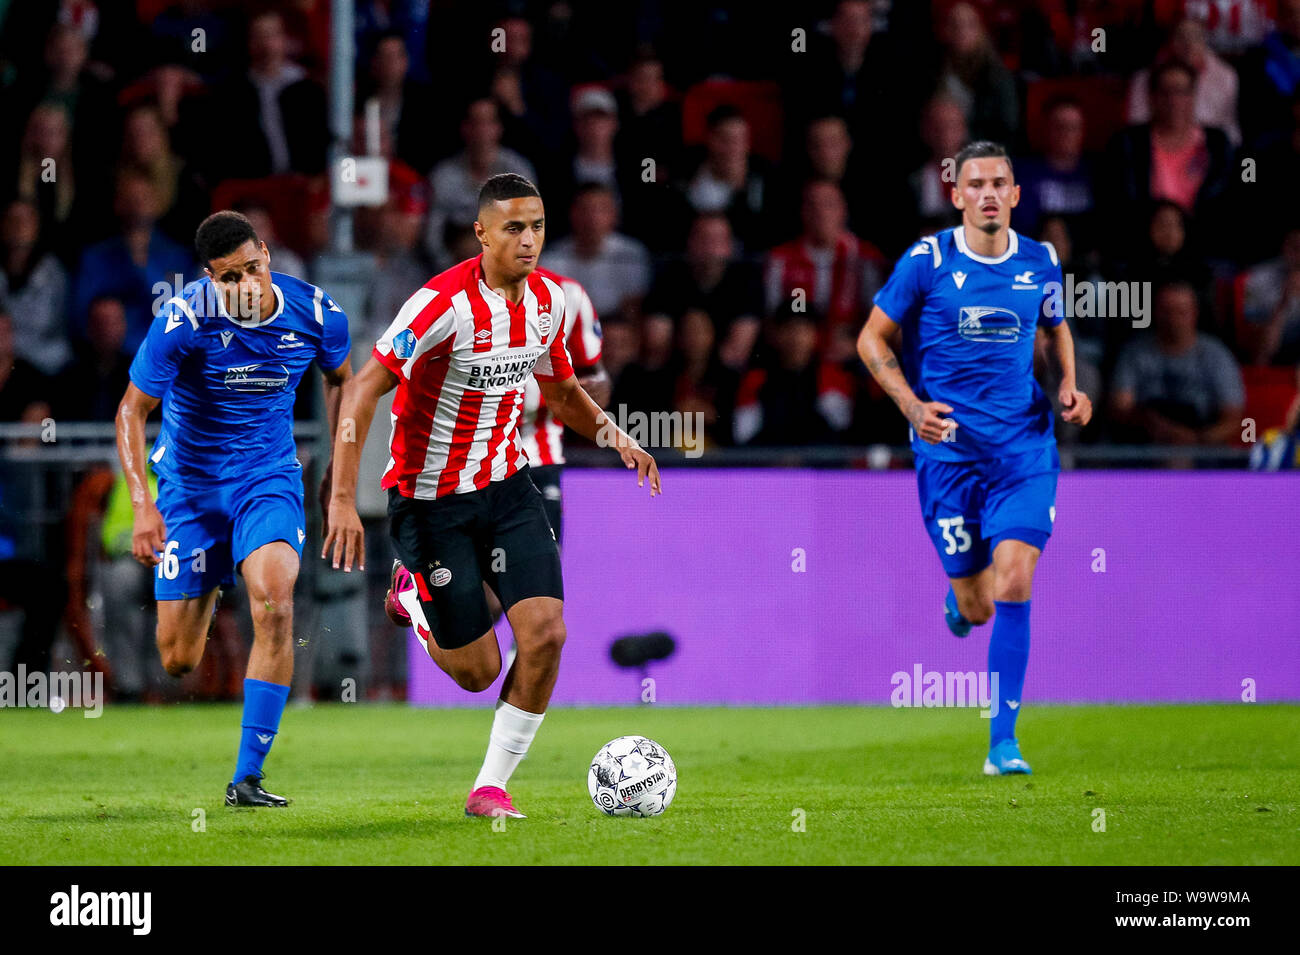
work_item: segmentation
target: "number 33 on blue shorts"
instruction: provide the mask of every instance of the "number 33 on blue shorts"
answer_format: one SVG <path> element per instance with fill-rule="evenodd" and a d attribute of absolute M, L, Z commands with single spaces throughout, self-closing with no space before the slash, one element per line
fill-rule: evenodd
<path fill-rule="evenodd" d="M 949 578 L 967 577 L 979 572 L 991 563 L 993 550 L 1002 539 L 1020 540 L 1042 550 L 1051 534 L 1055 515 L 1055 496 L 1060 463 L 1055 444 L 1003 458 L 961 462 L 940 461 L 918 456 L 916 466 L 921 507 L 924 523 Z"/>

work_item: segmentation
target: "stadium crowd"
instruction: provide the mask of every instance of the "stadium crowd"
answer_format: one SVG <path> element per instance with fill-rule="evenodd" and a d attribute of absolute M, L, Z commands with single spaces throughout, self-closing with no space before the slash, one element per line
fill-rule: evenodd
<path fill-rule="evenodd" d="M 357 245 L 376 256 L 361 332 L 372 339 L 416 286 L 478 248 L 472 230 L 477 186 L 491 174 L 512 170 L 537 181 L 549 206 L 547 265 L 584 283 L 602 320 L 615 406 L 702 412 L 711 445 L 903 444 L 905 424 L 862 369 L 853 341 L 892 262 L 919 236 L 956 223 L 944 160 L 973 137 L 1009 144 L 1023 196 L 1013 226 L 1054 244 L 1072 281 L 1151 282 L 1145 333 L 1127 316 L 1075 316 L 1081 383 L 1103 412 L 1079 439 L 1190 444 L 1226 441 L 1238 428 L 1251 385 L 1274 383 L 1300 360 L 1300 204 L 1290 183 L 1300 164 L 1300 0 L 1033 0 L 813 2 L 777 16 L 760 4 L 659 1 L 616 5 L 576 2 L 439 3 L 434 0 L 357 0 L 355 153 L 378 152 L 392 161 L 388 204 L 357 214 Z M 255 218 L 280 270 L 311 277 L 313 257 L 328 245 L 327 0 L 244 3 L 227 0 L 56 0 L 42 4 L 0 3 L 0 77 L 6 138 L 0 159 L 0 420 L 110 420 L 158 296 L 154 283 L 199 277 L 191 241 L 196 223 L 216 206 L 235 206 Z"/>

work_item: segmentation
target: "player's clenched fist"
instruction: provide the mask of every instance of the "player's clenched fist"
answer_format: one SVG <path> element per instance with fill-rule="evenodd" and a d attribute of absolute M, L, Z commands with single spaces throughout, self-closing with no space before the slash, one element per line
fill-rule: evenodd
<path fill-rule="evenodd" d="M 941 402 L 923 402 L 917 401 L 909 409 L 908 420 L 917 435 L 927 443 L 936 444 L 946 440 L 953 441 L 953 433 L 958 426 L 955 420 L 943 416 L 952 412 L 953 408 Z"/>
<path fill-rule="evenodd" d="M 1062 417 L 1065 421 L 1073 423 L 1082 427 L 1087 425 L 1091 417 L 1092 411 L 1091 401 L 1085 393 L 1074 388 L 1063 385 L 1059 392 L 1059 398 L 1063 408 Z"/>
<path fill-rule="evenodd" d="M 662 493 L 657 465 L 652 456 L 640 448 L 634 446 L 621 449 L 620 454 L 625 466 L 629 469 L 636 468 L 639 487 L 644 486 L 645 478 L 649 477 L 652 497 Z"/>
<path fill-rule="evenodd" d="M 132 552 L 135 559 L 143 565 L 153 567 L 161 561 L 160 553 L 165 549 L 166 529 L 164 520 L 153 501 L 147 501 L 135 511 L 133 522 Z"/>
<path fill-rule="evenodd" d="M 351 572 L 355 560 L 360 570 L 364 570 L 364 530 L 355 506 L 339 501 L 331 501 L 328 516 L 328 531 L 322 550 L 322 559 L 326 558 L 332 554 L 332 568 L 339 569 L 341 565 L 345 572 Z"/>

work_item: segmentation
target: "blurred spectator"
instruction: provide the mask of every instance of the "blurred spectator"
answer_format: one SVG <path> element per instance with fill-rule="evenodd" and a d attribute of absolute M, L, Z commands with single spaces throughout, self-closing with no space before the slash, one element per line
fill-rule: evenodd
<path fill-rule="evenodd" d="M 76 277 L 72 322 L 73 336 L 84 335 L 91 301 L 103 296 L 114 297 L 122 302 L 126 311 L 127 331 L 123 347 L 128 354 L 134 354 L 147 332 L 153 317 L 153 305 L 159 295 L 158 284 L 167 292 L 162 299 L 178 293 L 194 269 L 193 258 L 187 250 L 165 236 L 157 227 L 160 204 L 152 181 L 140 172 L 128 170 L 119 175 L 113 203 L 120 227 L 116 235 L 88 247 L 83 253 Z"/>
<path fill-rule="evenodd" d="M 1069 97 L 1050 100 L 1043 106 L 1046 152 L 1016 160 L 1015 178 L 1021 189 L 1020 200 L 1013 213 L 1013 224 L 1017 230 L 1029 235 L 1037 234 L 1045 217 L 1065 217 L 1081 252 L 1094 248 L 1093 217 L 1096 201 L 1096 183 L 1091 161 L 1084 154 L 1086 123 L 1085 113 L 1078 102 Z"/>
<path fill-rule="evenodd" d="M 715 346 L 716 332 L 710 316 L 697 309 L 689 309 L 682 317 L 678 328 L 676 353 L 673 367 L 674 387 L 672 410 L 688 415 L 698 415 L 703 425 L 703 434 L 692 430 L 697 442 L 702 436 L 704 447 L 731 444 L 733 405 L 739 378 L 738 373 L 720 362 Z"/>
<path fill-rule="evenodd" d="M 1294 227 L 1287 234 L 1278 257 L 1252 268 L 1244 275 L 1243 314 L 1254 339 L 1251 351 L 1255 364 L 1300 365 L 1300 227 Z"/>
<path fill-rule="evenodd" d="M 11 423 L 15 422 L 36 423 L 51 415 L 49 399 L 53 391 L 52 380 L 16 354 L 13 318 L 8 312 L 0 308 L 0 422 Z"/>
<path fill-rule="evenodd" d="M 765 367 L 751 369 L 744 375 L 736 400 L 734 435 L 737 444 L 792 446 L 832 443 L 851 423 L 853 386 L 850 375 L 836 366 L 819 360 L 817 347 L 819 314 L 816 310 L 798 311 L 784 302 L 774 319 L 770 358 Z"/>
<path fill-rule="evenodd" d="M 634 316 L 649 288 L 652 276 L 649 253 L 642 243 L 615 230 L 618 215 L 614 198 L 606 184 L 588 183 L 578 187 L 570 213 L 572 234 L 548 246 L 544 253 L 547 267 L 578 282 L 585 287 L 597 313 L 603 317 Z"/>
<path fill-rule="evenodd" d="M 856 232 L 867 225 L 871 199 L 869 191 L 878 174 L 869 173 L 854 152 L 854 144 L 848 125 L 841 115 L 828 114 L 815 117 L 809 121 L 805 130 L 799 158 L 783 164 L 782 175 L 778 177 L 779 202 L 775 211 L 780 217 L 779 237 L 787 238 L 798 234 L 802 226 L 803 189 L 807 182 L 814 179 L 825 180 L 838 186 L 848 205 L 849 228 Z"/>
<path fill-rule="evenodd" d="M 1213 299 L 1213 275 L 1189 229 L 1189 218 L 1185 211 L 1175 203 L 1166 200 L 1152 203 L 1146 225 L 1139 238 L 1143 240 L 1127 257 L 1124 277 L 1131 281 L 1160 284 L 1176 279 L 1190 285 L 1196 292 L 1203 329 L 1218 334 L 1222 332 L 1211 306 Z M 1120 334 L 1127 335 L 1130 327 L 1125 325 Z"/>
<path fill-rule="evenodd" d="M 1273 28 L 1272 12 L 1277 6 L 1277 0 L 1157 0 L 1151 5 L 1156 24 L 1173 29 L 1183 18 L 1194 17 L 1203 24 L 1209 46 L 1222 56 L 1237 57 L 1249 47 L 1260 42 Z"/>
<path fill-rule="evenodd" d="M 1099 314 L 1068 317 L 1076 356 L 1076 378 L 1080 390 L 1091 396 L 1099 395 L 1101 390 L 1101 369 L 1107 360 L 1107 354 L 1112 344 L 1115 319 Z M 1050 243 L 1056 251 L 1063 276 L 1072 276 L 1077 286 L 1084 282 L 1097 283 L 1105 281 L 1104 277 L 1082 253 L 1074 240 L 1069 221 L 1065 217 L 1055 216 L 1045 218 L 1037 235 L 1039 241 Z"/>
<path fill-rule="evenodd" d="M 536 172 L 530 162 L 521 155 L 501 145 L 502 127 L 495 102 L 487 97 L 470 101 L 465 110 L 460 129 L 464 150 L 436 164 L 429 176 L 433 202 L 425 234 L 425 246 L 436 270 L 440 271 L 455 263 L 449 260 L 446 239 L 448 227 L 462 229 L 476 221 L 478 194 L 484 182 L 493 175 L 516 172 L 537 184 Z"/>
<path fill-rule="evenodd" d="M 324 92 L 303 67 L 289 59 L 289 39 L 282 16 L 271 9 L 255 12 L 248 24 L 247 37 L 248 71 L 213 90 L 208 96 L 192 105 L 203 114 L 190 126 L 193 140 L 186 154 L 207 159 L 210 180 L 215 183 L 225 179 L 261 177 L 291 172 L 313 175 L 325 172 L 329 135 Z M 220 119 L 215 134 L 213 120 Z"/>
<path fill-rule="evenodd" d="M 408 298 L 430 278 L 430 270 L 420 254 L 423 220 L 428 207 L 423 180 L 415 179 L 391 191 L 389 202 L 384 206 L 381 216 L 380 243 L 376 251 L 375 264 L 368 278 L 365 301 L 366 337 L 360 343 L 368 348 L 392 322 Z"/>
<path fill-rule="evenodd" d="M 1220 128 L 1225 132 L 1234 147 L 1240 145 L 1242 139 L 1237 117 L 1238 79 L 1236 71 L 1210 49 L 1207 43 L 1204 22 L 1191 17 L 1184 17 L 1175 26 L 1168 41 L 1157 55 L 1157 63 L 1172 60 L 1187 64 L 1195 73 L 1194 118 L 1199 125 Z M 1152 111 L 1149 97 L 1151 69 L 1143 69 L 1134 74 L 1128 84 L 1127 119 L 1130 124 L 1141 124 L 1151 121 Z"/>
<path fill-rule="evenodd" d="M 67 115 L 62 107 L 52 104 L 42 104 L 32 111 L 26 122 L 14 163 L 5 177 L 3 192 L 34 203 L 39 210 L 41 222 L 53 241 L 52 247 L 63 256 L 69 254 L 81 236 L 76 234 L 84 224 L 87 202 L 78 194 L 77 183 L 80 172 L 71 153 Z"/>
<path fill-rule="evenodd" d="M 969 139 L 965 116 L 959 104 L 947 95 L 938 95 L 927 103 L 921 118 L 921 135 L 928 151 L 927 158 L 907 176 L 908 191 L 899 190 L 892 196 L 884 196 L 880 200 L 887 204 L 893 201 L 897 212 L 888 218 L 900 224 L 895 248 L 904 247 L 919 237 L 960 223 L 960 213 L 953 207 L 951 196 L 955 181 L 955 169 L 950 169 L 953 158 Z"/>
<path fill-rule="evenodd" d="M 650 354 L 660 353 L 672 339 L 674 326 L 688 310 L 696 309 L 709 316 L 713 323 L 721 362 L 732 369 L 743 369 L 751 357 L 757 339 L 762 308 L 760 280 L 751 267 L 736 260 L 734 242 L 728 218 L 720 212 L 698 216 L 690 229 L 685 259 L 669 264 L 655 280 L 644 302 L 643 349 Z"/>
<path fill-rule="evenodd" d="M 1111 146 L 1110 171 L 1111 197 L 1115 203 L 1142 209 L 1152 199 L 1173 201 L 1196 218 L 1205 231 L 1210 233 L 1233 174 L 1232 149 L 1224 131 L 1199 125 L 1195 118 L 1195 73 L 1185 64 L 1170 59 L 1153 68 L 1150 77 L 1152 122 L 1128 128 L 1117 134 Z"/>
<path fill-rule="evenodd" d="M 1197 296 L 1188 283 L 1174 282 L 1159 287 L 1155 297 L 1153 335 L 1145 335 L 1127 345 L 1120 357 L 1112 381 L 1112 404 L 1116 421 L 1142 440 L 1165 444 L 1189 445 L 1223 443 L 1240 432 L 1245 395 L 1241 373 L 1229 350 L 1217 338 L 1197 332 Z"/>
<path fill-rule="evenodd" d="M 307 280 L 307 268 L 302 258 L 293 250 L 281 242 L 269 211 L 263 204 L 254 200 L 243 200 L 234 203 L 232 208 L 249 219 L 259 239 L 267 245 L 271 258 L 270 266 L 273 271 Z"/>
<path fill-rule="evenodd" d="M 69 123 L 69 140 L 77 162 L 85 164 L 100 158 L 105 141 L 111 141 L 115 111 L 115 104 L 110 87 L 87 68 L 89 37 L 73 23 L 55 23 L 44 41 L 44 72 L 15 97 L 19 109 L 25 113 L 38 103 L 46 103 L 62 107 Z"/>
<path fill-rule="evenodd" d="M 803 233 L 799 238 L 771 250 L 767 256 L 765 283 L 765 308 L 770 315 L 791 302 L 797 292 L 805 305 L 812 305 L 822 317 L 818 328 L 819 358 L 835 363 L 850 361 L 856 357 L 856 339 L 866 319 L 873 298 L 880 285 L 884 259 L 878 248 L 847 231 L 847 206 L 838 186 L 828 180 L 813 180 L 804 185 L 802 208 Z"/>
<path fill-rule="evenodd" d="M 404 43 L 405 58 L 409 61 L 409 78 L 416 83 L 427 85 L 431 80 L 427 61 L 426 48 L 431 5 L 428 0 L 358 0 L 354 13 L 356 48 L 360 56 L 368 60 L 375 56 L 378 48 L 389 37 L 396 37 Z M 427 171 L 427 167 L 417 167 L 422 173 Z"/>
<path fill-rule="evenodd" d="M 735 106 L 724 105 L 713 108 L 707 119 L 707 131 L 703 157 L 684 186 L 687 202 L 696 213 L 723 213 L 730 221 L 734 236 L 745 251 L 756 251 L 770 244 L 770 228 L 764 215 L 764 205 L 769 193 L 771 174 L 766 161 L 752 153 L 749 123 Z"/>
<path fill-rule="evenodd" d="M 1240 113 L 1243 131 L 1248 142 L 1284 125 L 1278 121 L 1286 115 L 1287 104 L 1300 90 L 1300 0 L 1277 0 L 1277 27 L 1264 38 L 1262 43 L 1248 51 L 1239 68 L 1241 83 Z"/>
<path fill-rule="evenodd" d="M 682 172 L 682 120 L 680 106 L 669 99 L 662 61 L 650 52 L 641 51 L 628 69 L 624 90 L 620 93 L 621 113 L 615 146 L 624 228 L 657 252 L 676 251 L 680 246 L 688 217 L 685 200 L 671 186 Z"/>
<path fill-rule="evenodd" d="M 577 96 L 573 106 L 576 152 L 565 177 L 564 185 L 571 196 L 579 184 L 592 182 L 603 184 L 618 203 L 620 190 L 614 144 L 618 128 L 617 103 L 612 93 L 600 87 L 588 87 Z"/>
<path fill-rule="evenodd" d="M 132 357 L 122 352 L 127 330 L 126 314 L 122 303 L 115 298 L 99 297 L 90 303 L 85 341 L 78 343 L 75 359 L 62 376 L 57 391 L 56 409 L 60 418 L 80 421 L 113 421 L 127 386 Z"/>
<path fill-rule="evenodd" d="M 793 132 L 803 129 L 815 116 L 830 113 L 845 116 L 851 129 L 865 132 L 910 127 L 920 101 L 914 72 L 896 55 L 889 36 L 875 33 L 871 0 L 838 0 L 829 21 L 827 38 L 815 38 L 811 50 L 799 60 L 804 69 L 794 84 L 794 94 L 786 98 L 790 112 L 787 117 L 788 129 Z"/>
<path fill-rule="evenodd" d="M 942 46 L 936 89 L 960 105 L 973 139 L 987 139 L 1006 144 L 1011 144 L 1019 125 L 1019 103 L 1014 80 L 1003 64 L 987 32 L 979 13 L 970 3 L 958 2 L 951 5 L 938 29 Z"/>
<path fill-rule="evenodd" d="M 532 24 L 521 16 L 508 16 L 497 22 L 494 27 L 503 30 L 503 48 L 499 51 L 493 50 L 493 67 L 488 87 L 499 109 L 505 141 L 519 151 L 532 156 L 556 156 L 563 153 L 570 124 L 568 109 L 568 87 L 563 78 L 541 63 L 534 55 Z"/>
<path fill-rule="evenodd" d="M 161 209 L 160 228 L 176 241 L 187 242 L 191 240 L 199 224 L 209 211 L 208 194 L 190 166 L 172 151 L 167 130 L 160 111 L 153 104 L 143 103 L 130 109 L 124 118 L 122 144 L 118 170 L 131 169 L 151 180 Z"/>
<path fill-rule="evenodd" d="M 363 107 L 372 99 L 378 101 L 386 156 L 399 159 L 423 175 L 427 175 L 433 164 L 437 147 L 434 117 L 441 114 L 430 86 L 412 79 L 406 41 L 402 34 L 388 31 L 375 38 L 373 54 L 370 60 L 368 89 L 357 101 Z"/>
<path fill-rule="evenodd" d="M 57 259 L 43 248 L 38 209 L 30 200 L 17 199 L 8 205 L 0 222 L 0 307 L 15 318 L 14 349 L 17 356 L 29 362 L 45 375 L 55 375 L 71 358 L 66 323 L 68 284 L 66 272 Z"/>

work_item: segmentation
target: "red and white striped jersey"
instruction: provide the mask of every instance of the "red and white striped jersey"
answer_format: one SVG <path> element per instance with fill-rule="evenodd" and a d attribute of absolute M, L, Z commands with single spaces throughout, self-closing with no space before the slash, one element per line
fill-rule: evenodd
<path fill-rule="evenodd" d="M 602 345 L 599 319 L 585 289 L 576 281 L 540 267 L 535 271 L 560 284 L 564 292 L 564 338 L 575 373 L 580 374 L 600 362 Z M 540 466 L 564 463 L 563 446 L 564 425 L 549 413 L 537 382 L 530 378 L 525 384 L 523 413 L 520 429 L 524 449 L 531 464 Z"/>
<path fill-rule="evenodd" d="M 374 357 L 400 379 L 392 410 L 391 456 L 381 483 L 384 488 L 396 487 L 403 496 L 428 499 L 475 491 L 512 475 L 527 463 L 517 426 L 523 405 L 524 384 L 533 376 L 543 381 L 561 381 L 574 375 L 563 335 L 565 307 L 564 292 L 559 283 L 534 271 L 527 279 L 523 301 L 513 305 L 485 284 L 479 255 L 439 274 L 411 296 L 374 347 Z"/>

